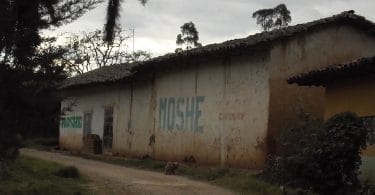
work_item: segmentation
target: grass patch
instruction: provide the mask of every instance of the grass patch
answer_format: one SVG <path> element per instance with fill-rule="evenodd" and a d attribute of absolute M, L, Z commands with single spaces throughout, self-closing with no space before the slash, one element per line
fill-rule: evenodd
<path fill-rule="evenodd" d="M 86 180 L 78 177 L 70 178 L 66 178 L 58 176 L 55 174 L 63 170 L 72 170 L 72 168 L 66 168 L 62 166 L 52 162 L 43 161 L 28 157 L 21 156 L 11 165 L 6 173 L 3 178 L 0 178 L 0 194 L 88 194 L 88 189 L 85 189 L 84 185 L 87 183 Z"/>
<path fill-rule="evenodd" d="M 254 174 L 249 172 L 250 171 L 224 168 L 195 167 L 183 165 L 177 170 L 177 174 L 187 176 L 188 178 L 205 181 L 234 191 L 243 194 L 248 194 L 261 195 L 266 194 L 274 195 L 283 194 L 279 187 L 265 182 L 255 177 Z"/>
<path fill-rule="evenodd" d="M 32 138 L 26 139 L 23 143 L 24 146 L 27 147 L 36 149 L 41 150 L 49 150 L 54 147 L 59 145 L 58 138 L 56 137 L 51 137 L 47 138 L 41 137 L 35 137 L 37 138 Z"/>
<path fill-rule="evenodd" d="M 55 175 L 60 177 L 67 178 L 78 178 L 80 177 L 79 172 L 77 168 L 72 166 L 67 166 L 69 167 L 63 167 L 59 169 L 55 172 Z"/>

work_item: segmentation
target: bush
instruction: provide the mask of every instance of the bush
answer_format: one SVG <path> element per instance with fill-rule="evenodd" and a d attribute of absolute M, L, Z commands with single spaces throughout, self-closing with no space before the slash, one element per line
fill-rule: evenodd
<path fill-rule="evenodd" d="M 19 153 L 18 148 L 20 147 L 21 141 L 21 136 L 18 134 L 16 134 L 11 131 L 7 131 L 3 129 L 0 129 L 0 179 L 5 174 L 8 166 L 15 158 L 17 158 Z"/>
<path fill-rule="evenodd" d="M 366 142 L 368 131 L 365 127 L 362 120 L 353 113 L 347 113 L 349 112 L 336 115 L 323 124 L 316 123 L 309 120 L 300 128 L 285 130 L 277 141 L 280 148 L 277 156 L 270 156 L 264 175 L 267 179 L 285 185 L 290 185 L 296 187 L 301 187 L 307 189 L 312 188 L 313 190 L 322 194 L 352 194 L 361 187 L 358 179 L 359 169 L 361 162 L 360 151 L 366 147 Z"/>
<path fill-rule="evenodd" d="M 55 174 L 57 176 L 65 178 L 79 178 L 79 172 L 77 168 L 73 166 L 67 166 L 69 167 L 64 167 L 59 169 Z"/>

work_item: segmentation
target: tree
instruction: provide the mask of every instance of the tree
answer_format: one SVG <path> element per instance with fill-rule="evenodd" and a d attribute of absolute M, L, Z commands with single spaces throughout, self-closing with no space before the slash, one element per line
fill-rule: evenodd
<path fill-rule="evenodd" d="M 22 136 L 27 138 L 32 137 L 51 137 L 49 136 L 58 137 L 58 128 L 60 112 L 60 106 L 61 98 L 54 93 L 53 93 L 60 82 L 67 78 L 72 70 L 69 64 L 64 61 L 66 55 L 69 49 L 55 44 L 57 38 L 53 37 L 51 38 L 42 38 L 42 42 L 36 49 L 36 54 L 30 59 L 37 65 L 34 70 L 34 72 L 30 74 L 30 79 L 26 80 L 22 85 L 25 91 L 24 110 L 21 116 L 24 117 L 22 124 L 24 127 L 20 128 L 19 132 Z"/>
<path fill-rule="evenodd" d="M 270 30 L 283 28 L 287 26 L 291 21 L 290 11 L 287 8 L 285 4 L 281 4 L 271 9 L 262 9 L 258 10 L 253 13 L 252 17 L 257 19 L 257 24 L 261 26 L 264 31 L 268 31 Z"/>
<path fill-rule="evenodd" d="M 37 105 L 49 105 L 50 102 L 44 101 L 40 98 L 46 97 L 51 95 L 50 91 L 55 87 L 54 84 L 66 76 L 64 67 L 60 67 L 57 62 L 61 61 L 60 57 L 64 54 L 64 50 L 60 48 L 55 48 L 43 49 L 39 46 L 45 41 L 40 35 L 40 30 L 46 29 L 52 27 L 57 27 L 70 22 L 76 19 L 99 3 L 104 0 L 2 0 L 0 4 L 0 83 L 1 90 L 0 98 L 0 175 L 8 161 L 14 158 L 17 154 L 20 138 L 20 133 L 29 134 L 35 129 L 42 126 L 37 126 L 38 121 L 46 124 L 44 116 L 50 114 L 58 119 L 58 115 L 39 108 Z M 58 102 L 54 102 L 52 106 L 58 109 Z M 41 104 L 36 104 L 35 100 L 41 101 Z"/>
<path fill-rule="evenodd" d="M 25 70 L 33 70 L 33 64 L 30 57 L 35 53 L 36 48 L 42 41 L 38 31 L 54 26 L 57 27 L 70 22 L 76 19 L 92 8 L 98 3 L 102 2 L 104 0 L 27 0 L 3 0 L 0 4 L 0 26 L 1 24 L 0 33 L 0 64 L 5 65 L 5 64 Z"/>
<path fill-rule="evenodd" d="M 194 47 L 200 47 L 202 46 L 201 43 L 197 42 L 199 41 L 199 37 L 198 32 L 193 22 L 189 22 L 184 24 L 180 27 L 181 29 L 181 34 L 178 34 L 176 40 L 176 44 L 182 46 L 180 45 L 185 45 L 185 49 L 188 50 L 193 48 Z M 181 48 L 177 48 L 176 51 L 177 52 L 181 51 L 183 49 Z"/>
<path fill-rule="evenodd" d="M 115 31 L 119 26 L 117 22 L 118 19 L 120 15 L 119 13 L 121 5 L 121 2 L 124 0 L 108 0 L 107 15 L 106 19 L 106 23 L 104 27 L 104 40 L 108 43 L 112 43 L 115 37 Z M 147 0 L 138 0 L 144 7 L 147 2 L 149 1 Z"/>
<path fill-rule="evenodd" d="M 102 39 L 103 35 L 103 31 L 99 30 L 96 30 L 92 32 L 83 32 L 82 35 L 74 34 L 70 34 L 67 38 L 68 43 L 65 47 L 69 50 L 65 58 L 66 63 L 72 68 L 75 73 L 81 74 L 90 70 L 106 66 L 123 63 L 128 63 L 142 61 L 149 59 L 152 55 L 148 52 L 140 50 L 133 52 L 129 52 L 125 49 L 127 48 L 126 41 L 129 37 L 122 31 L 119 29 L 115 31 L 114 38 L 111 43 L 106 42 Z"/>
<path fill-rule="evenodd" d="M 60 110 L 60 98 L 53 93 L 58 83 L 67 78 L 68 72 L 65 71 L 69 68 L 64 66 L 62 58 L 66 52 L 65 48 L 53 46 L 52 42 L 54 42 L 56 38 L 49 38 L 47 39 L 41 39 L 42 44 L 35 48 L 35 53 L 28 59 L 34 64 L 33 71 L 21 71 L 17 68 L 5 65 L 0 65 L 0 86 L 2 90 L 0 93 L 0 123 L 2 124 L 0 128 L 0 177 L 7 164 L 17 156 L 21 138 L 44 136 L 58 136 L 58 129 Z"/>

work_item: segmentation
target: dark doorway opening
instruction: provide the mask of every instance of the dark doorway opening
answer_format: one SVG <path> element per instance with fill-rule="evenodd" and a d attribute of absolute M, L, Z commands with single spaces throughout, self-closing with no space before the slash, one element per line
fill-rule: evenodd
<path fill-rule="evenodd" d="M 107 149 L 112 149 L 113 135 L 113 107 L 107 107 L 106 109 L 105 107 L 104 118 L 104 124 L 103 141 L 103 145 L 104 149 L 109 150 Z"/>
<path fill-rule="evenodd" d="M 87 112 L 85 113 L 84 114 L 83 130 L 83 138 L 87 137 L 88 135 L 92 133 L 92 127 L 91 129 L 92 119 L 92 112 Z"/>

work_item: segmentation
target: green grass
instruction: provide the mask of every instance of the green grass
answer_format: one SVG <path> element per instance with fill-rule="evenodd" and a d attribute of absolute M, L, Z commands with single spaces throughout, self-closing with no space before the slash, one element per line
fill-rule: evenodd
<path fill-rule="evenodd" d="M 206 181 L 215 185 L 221 186 L 225 188 L 230 189 L 238 193 L 244 194 L 265 195 L 277 195 L 282 193 L 279 187 L 265 182 L 257 178 L 251 172 L 244 170 L 239 170 L 223 168 L 194 167 L 188 166 L 180 166 L 178 170 L 177 169 L 177 174 L 186 176 L 193 179 L 199 180 Z"/>
<path fill-rule="evenodd" d="M 24 146 L 27 147 L 36 149 L 41 150 L 49 150 L 54 147 L 59 145 L 58 140 L 58 138 L 56 137 L 45 138 L 41 137 L 36 137 L 38 138 L 32 138 L 26 139 L 23 143 Z"/>
<path fill-rule="evenodd" d="M 206 182 L 229 189 L 241 194 L 268 195 L 278 195 L 282 193 L 279 187 L 265 182 L 257 178 L 251 173 L 249 171 L 223 168 L 216 168 L 182 164 L 180 163 L 179 167 L 176 171 L 176 175 L 183 176 L 192 179 Z M 164 172 L 165 162 L 149 159 L 139 159 L 119 157 L 99 155 L 83 154 L 77 154 L 74 156 L 79 156 L 87 159 L 96 160 L 108 163 L 113 164 L 136 168 L 145 170 L 149 170 L 159 172 Z"/>
<path fill-rule="evenodd" d="M 43 161 L 28 157 L 21 156 L 10 166 L 7 172 L 4 177 L 0 178 L 0 194 L 73 194 L 88 194 L 89 190 L 84 186 L 87 186 L 87 181 L 79 176 L 74 178 L 66 178 L 58 176 L 58 172 L 67 168 L 52 162 Z"/>
<path fill-rule="evenodd" d="M 67 178 L 78 178 L 80 177 L 79 172 L 77 168 L 73 166 L 67 166 L 69 167 L 65 167 L 61 168 L 55 172 L 55 175 L 60 177 Z"/>
<path fill-rule="evenodd" d="M 176 172 L 177 175 L 181 175 L 187 177 L 191 179 L 204 181 L 220 186 L 230 189 L 237 192 L 248 194 L 281 194 L 279 187 L 265 182 L 257 178 L 252 172 L 245 170 L 234 169 L 224 168 L 206 167 L 200 166 L 189 166 L 181 163 Z"/>

